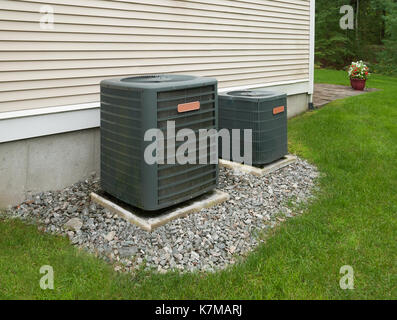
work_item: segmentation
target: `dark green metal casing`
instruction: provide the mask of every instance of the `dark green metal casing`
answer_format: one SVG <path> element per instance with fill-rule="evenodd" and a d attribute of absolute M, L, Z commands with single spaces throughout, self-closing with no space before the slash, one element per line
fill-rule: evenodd
<path fill-rule="evenodd" d="M 231 131 L 233 129 L 252 129 L 252 159 L 253 165 L 262 165 L 270 163 L 280 159 L 288 154 L 287 131 L 287 95 L 268 91 L 258 90 L 236 91 L 219 95 L 219 129 L 227 129 Z M 240 145 L 241 155 L 244 151 L 244 140 L 242 132 Z M 222 154 L 222 146 L 220 143 L 220 157 Z M 230 151 L 234 145 L 232 140 Z"/>
<path fill-rule="evenodd" d="M 101 82 L 101 186 L 104 191 L 126 203 L 144 210 L 153 211 L 169 207 L 201 195 L 215 188 L 218 180 L 218 165 L 212 164 L 201 165 L 197 164 L 182 165 L 178 164 L 147 164 L 144 158 L 145 149 L 153 142 L 144 140 L 145 133 L 150 129 L 160 129 L 166 138 L 167 121 L 175 121 L 176 132 L 182 129 L 191 129 L 197 133 L 199 129 L 217 129 L 218 117 L 217 80 L 213 79 L 179 75 L 156 75 L 119 79 L 105 80 Z M 178 105 L 200 101 L 200 109 L 182 113 L 178 111 Z M 176 141 L 176 148 L 183 143 Z M 208 150 L 210 154 L 210 143 L 208 143 Z"/>

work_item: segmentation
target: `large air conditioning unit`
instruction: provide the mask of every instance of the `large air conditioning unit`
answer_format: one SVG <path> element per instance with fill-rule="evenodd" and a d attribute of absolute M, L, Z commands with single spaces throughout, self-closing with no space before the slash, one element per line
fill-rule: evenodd
<path fill-rule="evenodd" d="M 198 151 L 196 164 L 167 163 L 167 153 L 168 142 L 164 141 L 165 163 L 148 164 L 144 156 L 146 148 L 153 142 L 144 141 L 145 133 L 151 129 L 159 129 L 167 141 L 167 125 L 169 121 L 174 121 L 176 133 L 182 129 L 192 129 L 197 135 L 200 129 L 217 129 L 218 109 L 217 86 L 217 80 L 208 78 L 179 75 L 155 75 L 106 80 L 101 82 L 101 187 L 105 192 L 130 205 L 149 211 L 153 211 L 163 209 L 197 197 L 212 190 L 216 187 L 218 178 L 218 165 L 209 163 L 205 164 L 200 164 Z M 216 151 L 208 141 L 208 155 Z M 181 145 L 181 142 L 176 142 L 175 148 Z M 194 146 L 199 149 L 199 142 Z"/>
<path fill-rule="evenodd" d="M 265 165 L 280 159 L 288 154 L 287 129 L 287 96 L 276 92 L 257 90 L 248 90 L 244 91 L 234 91 L 225 93 L 219 95 L 219 129 L 227 129 L 231 131 L 234 129 L 241 129 L 240 141 L 231 140 L 230 150 L 233 150 L 233 144 L 240 143 L 240 151 L 242 155 L 245 152 L 243 130 L 248 129 L 252 130 L 252 164 L 258 166 Z M 222 156 L 222 146 L 220 143 L 220 156 Z M 231 151 L 229 160 L 234 160 Z"/>

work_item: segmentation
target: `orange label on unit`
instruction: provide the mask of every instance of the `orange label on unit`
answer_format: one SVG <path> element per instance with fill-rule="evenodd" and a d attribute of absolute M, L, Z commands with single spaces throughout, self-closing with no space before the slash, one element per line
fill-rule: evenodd
<path fill-rule="evenodd" d="M 285 112 L 285 106 L 279 106 L 281 107 L 277 107 L 273 109 L 273 114 L 275 115 Z"/>
<path fill-rule="evenodd" d="M 178 112 L 180 113 L 192 111 L 199 110 L 200 108 L 200 103 L 198 100 L 197 102 L 193 102 L 184 104 L 179 104 L 178 107 Z"/>

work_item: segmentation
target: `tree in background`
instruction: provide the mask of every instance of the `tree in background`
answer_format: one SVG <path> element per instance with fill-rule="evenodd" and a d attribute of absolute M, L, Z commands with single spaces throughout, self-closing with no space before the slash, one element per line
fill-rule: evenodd
<path fill-rule="evenodd" d="M 384 50 L 378 54 L 379 64 L 376 69 L 378 71 L 385 74 L 397 74 L 397 1 L 387 0 L 385 4 L 385 11 L 384 15 L 385 27 L 385 39 L 383 40 L 384 46 Z"/>
<path fill-rule="evenodd" d="M 337 0 L 333 1 L 323 0 L 316 0 L 316 62 L 326 67 L 341 67 L 345 65 L 347 61 L 351 59 L 354 55 L 351 44 L 352 30 L 341 30 L 339 22 L 341 18 L 340 11 L 341 7 L 346 4 L 346 0 Z"/>
<path fill-rule="evenodd" d="M 326 67 L 343 68 L 352 61 L 363 60 L 367 62 L 371 68 L 382 72 L 394 70 L 391 66 L 397 66 L 397 8 L 397 0 L 316 0 L 316 63 Z M 343 30 L 340 26 L 340 20 L 343 16 L 340 12 L 341 7 L 348 4 L 354 8 L 354 29 Z"/>

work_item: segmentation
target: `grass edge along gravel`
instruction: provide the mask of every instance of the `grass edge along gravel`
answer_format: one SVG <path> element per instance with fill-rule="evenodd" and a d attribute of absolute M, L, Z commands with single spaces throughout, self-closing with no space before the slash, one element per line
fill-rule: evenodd
<path fill-rule="evenodd" d="M 38 233 L 36 227 L 24 225 L 17 221 L 0 221 L 0 298 L 50 299 L 396 299 L 396 282 L 397 196 L 395 192 L 397 188 L 397 127 L 397 78 L 373 75 L 368 82 L 369 86 L 378 87 L 381 91 L 336 101 L 317 111 L 307 113 L 289 121 L 290 139 L 290 150 L 314 163 L 324 175 L 320 180 L 321 190 L 317 199 L 306 208 L 303 215 L 282 224 L 273 235 L 241 264 L 232 267 L 225 271 L 213 274 L 193 274 L 181 275 L 174 273 L 163 275 L 138 272 L 135 278 L 116 274 L 104 262 L 77 251 L 68 244 L 66 240 Z M 55 271 L 55 291 L 44 291 L 39 288 L 40 275 L 38 269 L 41 264 L 53 264 Z M 345 72 L 329 70 L 316 70 L 316 82 L 349 85 Z M 354 290 L 341 290 L 339 283 L 341 278 L 340 269 L 344 264 L 354 268 Z"/>

